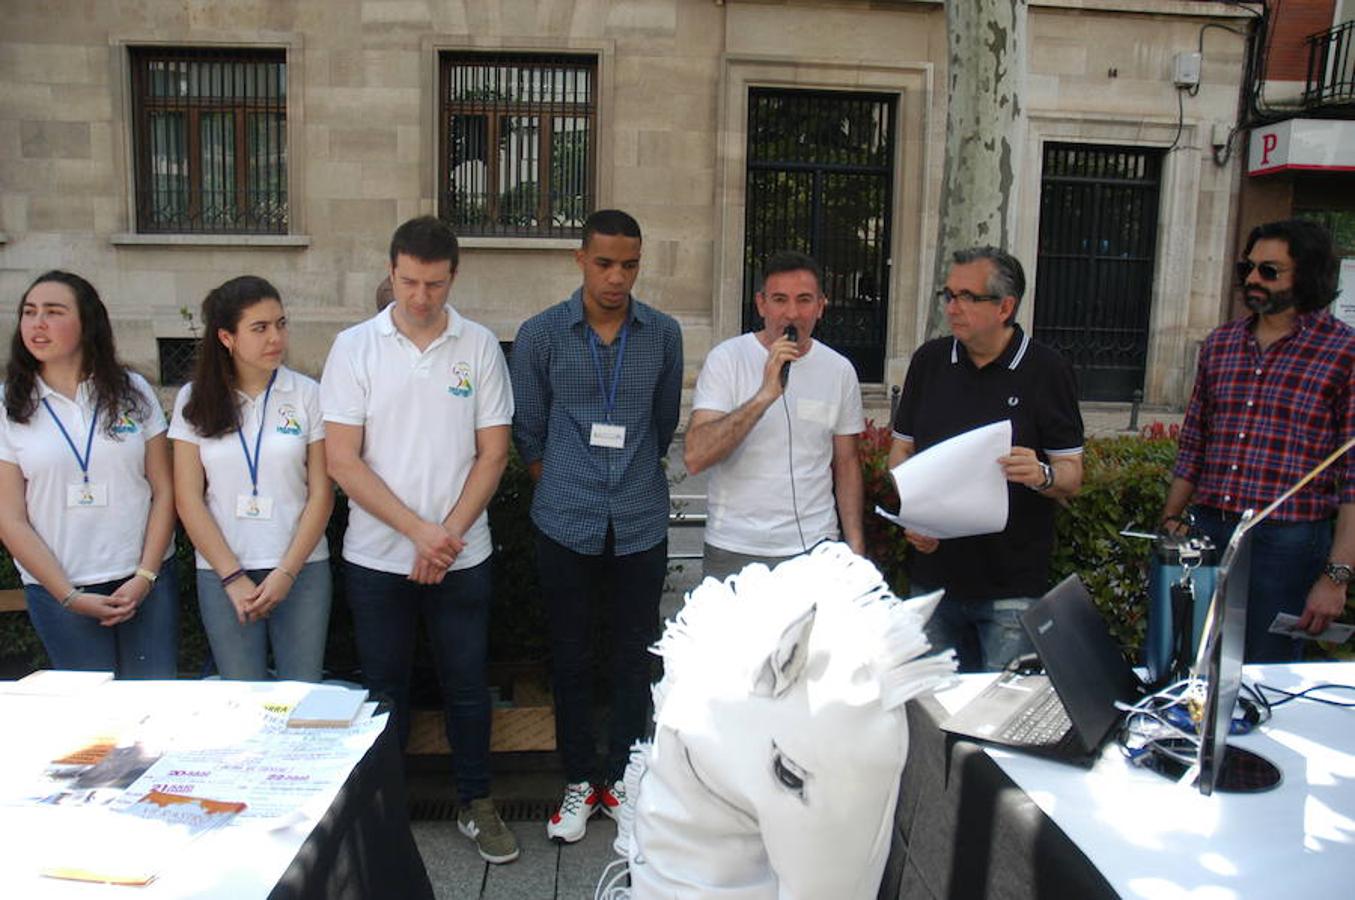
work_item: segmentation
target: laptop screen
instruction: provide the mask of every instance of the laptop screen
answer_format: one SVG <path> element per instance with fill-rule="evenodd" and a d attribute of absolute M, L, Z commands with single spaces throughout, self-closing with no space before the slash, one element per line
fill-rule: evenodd
<path fill-rule="evenodd" d="M 1080 578 L 1070 574 L 1022 615 L 1022 622 L 1086 752 L 1096 752 L 1121 715 L 1114 701 L 1132 702 L 1137 699 L 1139 683 Z"/>
<path fill-rule="evenodd" d="M 1196 676 L 1203 676 L 1206 682 L 1206 696 L 1200 735 L 1198 787 L 1203 795 L 1211 794 L 1221 774 L 1232 717 L 1240 689 L 1244 656 L 1251 548 L 1250 531 L 1245 527 L 1248 517 L 1233 532 L 1221 561 L 1199 655 L 1196 661 Z"/>

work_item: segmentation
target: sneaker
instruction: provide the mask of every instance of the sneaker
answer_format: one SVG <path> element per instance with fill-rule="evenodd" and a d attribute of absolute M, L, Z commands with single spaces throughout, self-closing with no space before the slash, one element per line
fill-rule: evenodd
<path fill-rule="evenodd" d="M 619 821 L 627 799 L 625 785 L 622 780 L 617 780 L 610 785 L 604 787 L 600 793 L 598 805 L 603 813 L 615 821 Z"/>
<path fill-rule="evenodd" d="M 458 828 L 461 833 L 474 841 L 481 857 L 488 862 L 497 864 L 510 862 L 518 858 L 520 851 L 515 837 L 502 820 L 489 797 L 473 799 L 468 805 L 463 805 L 458 813 Z"/>
<path fill-rule="evenodd" d="M 549 839 L 572 843 L 584 838 L 586 830 L 587 820 L 597 811 L 600 795 L 588 782 L 567 784 L 560 807 L 549 819 L 546 828 Z"/>

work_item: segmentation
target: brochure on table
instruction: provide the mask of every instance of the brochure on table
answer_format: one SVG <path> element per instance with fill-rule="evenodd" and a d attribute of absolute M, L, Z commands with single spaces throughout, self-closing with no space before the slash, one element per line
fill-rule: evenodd
<path fill-rule="evenodd" d="M 184 896 L 265 897 L 354 768 L 385 727 L 386 715 L 372 715 L 375 703 L 363 703 L 352 726 L 288 728 L 288 715 L 314 686 L 296 683 L 71 681 L 55 678 L 46 683 L 68 689 L 47 693 L 0 683 L 0 716 L 20 739 L 0 742 L 0 827 L 6 836 L 6 861 L 0 865 L 0 896 L 47 897 L 83 896 L 95 886 L 41 877 L 106 868 L 119 857 L 115 847 L 126 842 L 127 865 L 117 870 L 124 884 L 148 873 L 156 880 L 135 890 L 136 897 Z M 86 841 L 74 839 L 92 829 L 100 835 L 107 854 L 90 856 Z M 220 881 L 204 894 L 205 873 L 219 873 Z M 147 801 L 153 797 L 196 801 L 192 804 Z M 232 810 L 229 816 L 205 816 L 223 809 Z"/>

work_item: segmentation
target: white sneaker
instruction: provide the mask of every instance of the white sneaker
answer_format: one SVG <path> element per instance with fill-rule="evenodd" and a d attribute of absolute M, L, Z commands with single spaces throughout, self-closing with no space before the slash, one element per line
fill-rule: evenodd
<path fill-rule="evenodd" d="M 546 830 L 549 838 L 567 843 L 577 842 L 585 836 L 588 819 L 597 811 L 601 796 L 588 782 L 568 783 L 560 806 L 547 822 Z"/>
<path fill-rule="evenodd" d="M 598 805 L 603 813 L 618 823 L 627 800 L 625 785 L 622 780 L 618 780 L 600 790 Z"/>

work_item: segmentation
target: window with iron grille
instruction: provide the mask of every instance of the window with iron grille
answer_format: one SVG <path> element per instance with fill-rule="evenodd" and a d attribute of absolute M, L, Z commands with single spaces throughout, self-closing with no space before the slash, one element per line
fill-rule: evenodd
<path fill-rule="evenodd" d="M 159 360 L 159 380 L 161 385 L 170 386 L 184 384 L 191 380 L 196 363 L 196 356 L 199 343 L 198 338 L 157 338 L 157 349 Z"/>
<path fill-rule="evenodd" d="M 572 55 L 472 53 L 443 51 L 440 58 L 439 177 L 439 212 L 460 234 L 482 236 L 577 237 L 594 203 L 597 57 Z"/>
<path fill-rule="evenodd" d="M 140 47 L 130 49 L 137 231 L 147 233 L 285 234 L 288 230 L 287 139 L 286 128 L 287 78 L 285 49 L 213 49 Z"/>

